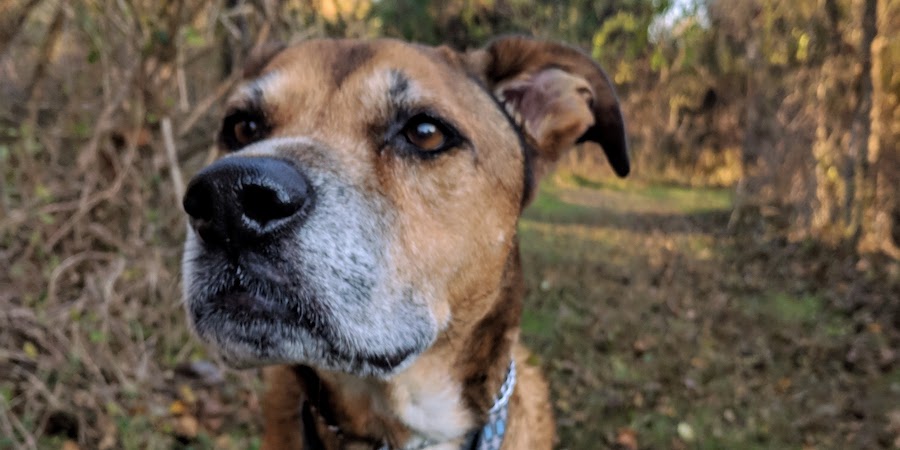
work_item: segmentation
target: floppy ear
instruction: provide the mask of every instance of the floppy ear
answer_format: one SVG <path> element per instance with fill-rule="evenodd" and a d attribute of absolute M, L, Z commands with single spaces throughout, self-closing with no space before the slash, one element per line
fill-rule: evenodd
<path fill-rule="evenodd" d="M 566 45 L 523 37 L 503 37 L 490 43 L 482 49 L 470 52 L 466 55 L 470 68 L 480 76 L 521 129 L 529 143 L 535 149 L 533 172 L 538 179 L 550 170 L 563 154 L 579 142 L 590 141 L 600 144 L 617 176 L 625 177 L 630 171 L 624 123 L 614 88 L 600 66 L 581 51 Z"/>

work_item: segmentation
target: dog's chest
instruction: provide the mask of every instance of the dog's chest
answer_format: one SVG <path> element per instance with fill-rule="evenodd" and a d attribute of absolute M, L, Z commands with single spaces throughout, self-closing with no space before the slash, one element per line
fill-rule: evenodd
<path fill-rule="evenodd" d="M 398 413 L 399 419 L 413 431 L 413 440 L 440 442 L 463 440 L 475 424 L 471 414 L 463 404 L 460 384 L 450 377 L 445 367 L 441 368 L 423 361 L 397 377 L 390 394 L 390 400 L 394 411 Z M 451 445 L 447 448 L 459 448 Z"/>
<path fill-rule="evenodd" d="M 475 424 L 474 418 L 465 406 L 461 394 L 461 385 L 450 377 L 447 366 L 441 367 L 430 363 L 429 357 L 425 357 L 408 369 L 392 378 L 388 389 L 383 384 L 335 373 L 330 374 L 330 385 L 339 389 L 340 397 L 353 404 L 368 406 L 375 417 L 394 418 L 385 423 L 399 421 L 410 433 L 409 438 L 401 448 L 426 448 L 430 450 L 458 450 Z M 427 443 L 435 444 L 422 447 Z"/>

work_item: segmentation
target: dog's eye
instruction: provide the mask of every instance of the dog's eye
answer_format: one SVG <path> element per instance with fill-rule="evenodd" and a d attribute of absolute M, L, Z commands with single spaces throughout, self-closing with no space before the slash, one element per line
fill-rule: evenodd
<path fill-rule="evenodd" d="M 235 123 L 233 131 L 235 139 L 240 145 L 247 145 L 259 139 L 262 128 L 258 121 L 252 119 L 248 119 Z"/>
<path fill-rule="evenodd" d="M 223 125 L 220 139 L 222 144 L 230 150 L 237 150 L 250 144 L 263 139 L 269 130 L 262 114 L 249 111 L 237 111 L 226 116 Z"/>
<path fill-rule="evenodd" d="M 449 134 L 444 126 L 436 120 L 424 115 L 419 115 L 410 120 L 404 128 L 403 133 L 407 141 L 422 151 L 431 152 L 441 151 L 448 147 L 449 139 Z"/>

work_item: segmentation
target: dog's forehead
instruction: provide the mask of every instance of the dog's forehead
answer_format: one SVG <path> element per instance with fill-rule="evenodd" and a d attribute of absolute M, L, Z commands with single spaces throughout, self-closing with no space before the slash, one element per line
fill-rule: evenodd
<path fill-rule="evenodd" d="M 323 92 L 349 91 L 374 88 L 371 83 L 384 83 L 390 74 L 396 75 L 391 80 L 394 88 L 405 87 L 403 80 L 414 80 L 417 84 L 438 87 L 449 78 L 458 75 L 459 68 L 448 58 L 452 51 L 407 43 L 402 41 L 385 39 L 372 41 L 323 39 L 305 42 L 286 49 L 276 56 L 265 69 L 263 78 L 277 72 L 285 83 L 313 86 Z"/>

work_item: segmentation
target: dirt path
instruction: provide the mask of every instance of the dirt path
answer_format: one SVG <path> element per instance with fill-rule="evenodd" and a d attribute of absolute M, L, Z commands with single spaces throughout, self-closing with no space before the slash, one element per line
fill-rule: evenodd
<path fill-rule="evenodd" d="M 726 232 L 730 203 L 728 192 L 643 185 L 628 189 L 563 176 L 542 192 L 521 223 L 520 232 L 529 293 L 522 333 L 551 377 L 563 449 L 611 448 L 634 449 L 701 448 L 705 449 L 900 448 L 900 371 L 896 362 L 897 322 L 896 285 L 884 286 L 875 281 L 840 281 L 841 265 L 827 256 L 801 249 L 781 249 L 771 255 L 767 246 L 741 243 Z"/>

